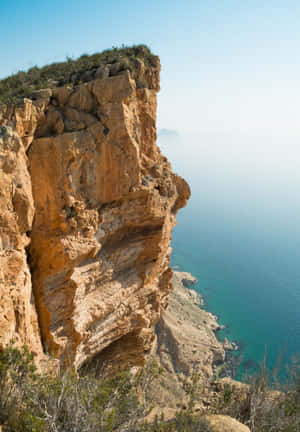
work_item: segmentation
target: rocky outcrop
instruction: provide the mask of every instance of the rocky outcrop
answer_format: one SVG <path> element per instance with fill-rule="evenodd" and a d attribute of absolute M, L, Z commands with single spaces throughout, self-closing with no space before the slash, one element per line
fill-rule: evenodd
<path fill-rule="evenodd" d="M 156 145 L 156 93 L 159 88 L 159 61 L 149 66 L 140 61 L 134 78 L 129 70 L 116 71 L 77 85 L 69 85 L 37 92 L 33 99 L 26 99 L 20 107 L 6 105 L 0 109 L 1 132 L 0 142 L 1 238 L 0 321 L 0 344 L 4 345 L 12 338 L 27 345 L 38 354 L 42 355 L 41 340 L 45 351 L 53 354 L 63 365 L 72 364 L 79 367 L 94 360 L 120 367 L 142 364 L 154 341 L 154 326 L 168 303 L 172 272 L 169 265 L 171 231 L 176 222 L 175 217 L 178 210 L 185 205 L 190 193 L 187 183 L 172 172 L 171 167 Z"/>

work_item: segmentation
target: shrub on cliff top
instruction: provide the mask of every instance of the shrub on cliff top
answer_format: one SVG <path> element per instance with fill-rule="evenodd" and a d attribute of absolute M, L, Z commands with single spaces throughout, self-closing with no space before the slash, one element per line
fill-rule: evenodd
<path fill-rule="evenodd" d="M 0 105 L 13 102 L 14 104 L 25 97 L 30 97 L 33 92 L 45 88 L 51 88 L 64 85 L 71 83 L 78 83 L 82 80 L 86 80 L 83 73 L 95 70 L 101 66 L 108 64 L 112 64 L 119 63 L 121 70 L 130 69 L 136 79 L 137 59 L 142 59 L 147 66 L 155 66 L 157 62 L 157 56 L 154 56 L 146 45 L 135 45 L 137 46 L 127 47 L 123 46 L 119 48 L 114 47 L 103 52 L 90 55 L 86 54 L 81 55 L 78 59 L 67 58 L 65 62 L 54 63 L 40 68 L 36 66 L 30 68 L 27 72 L 21 71 L 16 74 L 4 79 L 0 81 Z"/>

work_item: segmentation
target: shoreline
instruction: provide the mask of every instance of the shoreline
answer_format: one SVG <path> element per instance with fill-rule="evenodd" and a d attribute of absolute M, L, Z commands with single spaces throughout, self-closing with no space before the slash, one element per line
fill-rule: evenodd
<path fill-rule="evenodd" d="M 193 289 L 193 285 L 197 283 L 197 279 L 189 273 L 174 269 L 172 279 L 173 289 L 170 294 L 168 307 L 163 313 L 156 327 L 156 340 L 153 351 L 154 357 L 165 371 L 162 379 L 163 385 L 160 395 L 153 395 L 155 402 L 162 407 L 166 406 L 177 409 L 176 401 L 181 400 L 184 405 L 185 396 L 183 389 L 183 383 L 196 372 L 199 377 L 200 383 L 204 393 L 208 395 L 211 391 L 211 383 L 221 377 L 231 377 L 230 370 L 230 364 L 227 353 L 236 350 L 236 344 L 229 342 L 227 338 L 223 341 L 218 340 L 217 333 L 221 328 L 216 316 L 205 309 L 202 296 Z M 200 409 L 205 409 L 205 405 Z"/>
<path fill-rule="evenodd" d="M 220 338 L 219 333 L 220 332 L 228 328 L 228 326 L 223 324 L 219 324 L 220 316 L 214 314 L 207 309 L 205 300 L 202 294 L 196 291 L 193 286 L 198 283 L 198 279 L 189 272 L 187 272 L 173 268 L 173 272 L 177 274 L 181 274 L 180 278 L 184 288 L 190 290 L 192 296 L 197 296 L 198 300 L 198 305 L 200 309 L 205 311 L 213 317 L 216 323 L 216 328 L 213 330 L 217 340 L 222 344 L 225 352 L 225 358 L 222 363 L 213 365 L 214 372 L 217 377 L 222 378 L 233 378 L 233 371 L 235 367 L 235 360 L 236 358 L 234 353 L 242 352 L 237 341 L 232 341 L 226 336 Z M 217 371 L 221 369 L 221 373 Z"/>
<path fill-rule="evenodd" d="M 184 271 L 180 265 L 173 265 L 172 268 L 174 273 L 180 273 L 184 275 L 184 280 L 182 281 L 185 288 L 195 292 L 195 293 L 199 298 L 199 308 L 200 308 L 213 316 L 215 320 L 218 327 L 215 330 L 215 335 L 217 339 L 223 346 L 225 351 L 224 370 L 220 376 L 225 378 L 229 377 L 240 381 L 240 379 L 235 376 L 237 373 L 237 362 L 239 361 L 239 357 L 243 351 L 243 344 L 238 341 L 234 340 L 230 340 L 230 336 L 220 335 L 220 331 L 221 332 L 229 328 L 229 325 L 223 324 L 219 324 L 220 316 L 211 312 L 207 308 L 207 304 L 203 295 L 194 289 L 193 286 L 199 282 L 198 280 L 192 273 Z"/>

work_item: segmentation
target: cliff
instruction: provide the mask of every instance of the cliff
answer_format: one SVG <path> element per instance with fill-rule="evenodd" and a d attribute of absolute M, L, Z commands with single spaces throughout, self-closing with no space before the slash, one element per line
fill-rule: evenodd
<path fill-rule="evenodd" d="M 44 352 L 53 354 L 62 365 L 71 364 L 78 368 L 93 361 L 121 367 L 142 364 L 154 342 L 154 326 L 168 303 L 172 272 L 169 265 L 171 231 L 176 223 L 175 217 L 178 210 L 185 205 L 190 193 L 187 183 L 172 172 L 170 164 L 156 145 L 156 94 L 159 89 L 160 60 L 152 55 L 149 63 L 149 53 L 143 48 L 142 55 L 123 59 L 121 50 L 118 54 L 119 60 L 70 75 L 66 82 L 54 83 L 49 81 L 51 88 L 38 91 L 20 103 L 1 105 L 0 114 L 0 345 L 5 346 L 12 338 L 19 344 L 25 344 L 42 360 Z"/>

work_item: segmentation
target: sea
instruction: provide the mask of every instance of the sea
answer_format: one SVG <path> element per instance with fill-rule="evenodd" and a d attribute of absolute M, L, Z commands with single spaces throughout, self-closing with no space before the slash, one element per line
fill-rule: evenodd
<path fill-rule="evenodd" d="M 239 366 L 235 378 L 240 379 L 259 370 L 265 362 L 270 372 L 287 380 L 291 363 L 299 365 L 300 342 L 300 171 L 292 156 L 275 157 L 268 146 L 263 157 L 258 151 L 257 160 L 252 153 L 249 164 L 249 151 L 236 155 L 242 150 L 235 146 L 222 147 L 217 144 L 207 147 L 184 145 L 183 141 L 173 136 L 160 139 L 161 147 L 178 173 L 188 180 L 192 193 L 189 204 L 177 214 L 178 224 L 173 232 L 171 265 L 175 268 L 192 273 L 199 280 L 193 288 L 203 296 L 206 309 L 217 316 L 219 324 L 225 327 L 217 333 L 220 340 L 226 338 L 237 343 L 239 348 L 237 353 Z"/>

